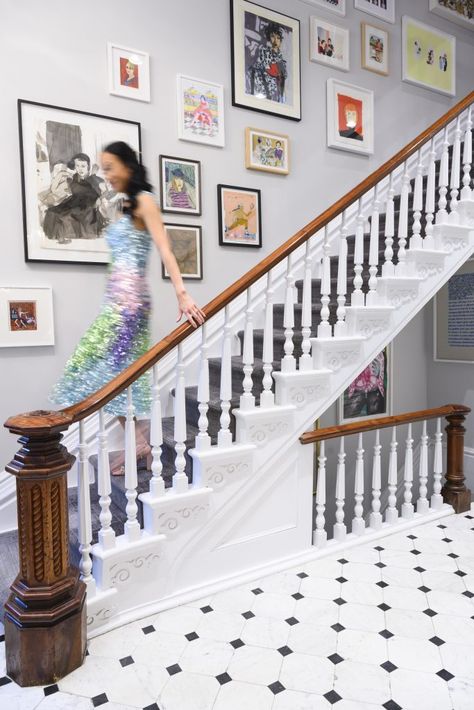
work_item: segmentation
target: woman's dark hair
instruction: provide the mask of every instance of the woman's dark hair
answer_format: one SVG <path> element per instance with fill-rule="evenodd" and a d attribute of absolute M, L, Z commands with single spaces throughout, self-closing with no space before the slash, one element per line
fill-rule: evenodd
<path fill-rule="evenodd" d="M 112 154 L 118 158 L 125 166 L 131 170 L 131 174 L 127 189 L 127 193 L 129 200 L 129 204 L 124 207 L 124 212 L 132 214 L 137 206 L 137 195 L 143 191 L 152 191 L 152 187 L 148 180 L 146 169 L 138 160 L 135 151 L 126 143 L 122 141 L 117 141 L 106 146 L 103 150 L 103 152 Z"/>

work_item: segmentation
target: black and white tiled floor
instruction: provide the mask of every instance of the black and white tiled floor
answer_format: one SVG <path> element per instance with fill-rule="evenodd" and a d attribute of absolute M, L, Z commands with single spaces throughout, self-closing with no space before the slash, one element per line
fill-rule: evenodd
<path fill-rule="evenodd" d="M 98 706 L 108 710 L 299 710 L 376 710 L 474 710 L 474 510 L 468 514 L 453 516 L 386 537 L 260 580 L 136 622 L 91 640 L 85 665 L 56 684 L 45 688 L 21 689 L 4 675 L 4 642 L 0 643 L 0 707 L 10 710 L 87 710 Z"/>

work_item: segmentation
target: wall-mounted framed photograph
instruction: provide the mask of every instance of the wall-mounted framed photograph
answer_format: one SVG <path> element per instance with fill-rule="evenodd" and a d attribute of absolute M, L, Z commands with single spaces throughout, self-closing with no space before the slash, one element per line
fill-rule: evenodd
<path fill-rule="evenodd" d="M 301 120 L 300 24 L 299 20 L 246 0 L 231 0 L 232 105 L 267 113 L 294 120 Z"/>
<path fill-rule="evenodd" d="M 183 280 L 202 280 L 203 276 L 202 255 L 202 227 L 194 225 L 182 225 L 166 223 L 164 228 L 170 242 L 171 248 L 179 266 Z M 162 278 L 169 279 L 170 277 L 163 263 L 162 266 Z"/>
<path fill-rule="evenodd" d="M 334 79 L 327 79 L 327 142 L 329 147 L 370 155 L 374 152 L 374 96 L 373 91 Z"/>
<path fill-rule="evenodd" d="M 290 148 L 288 135 L 271 132 L 248 127 L 245 132 L 245 160 L 246 168 L 285 175 L 289 173 Z"/>
<path fill-rule="evenodd" d="M 115 95 L 137 100 L 150 102 L 150 67 L 149 54 L 142 51 L 125 47 L 110 42 L 107 44 L 108 60 L 108 71 L 109 93 Z"/>
<path fill-rule="evenodd" d="M 354 7 L 357 9 L 372 15 L 384 21 L 394 24 L 395 22 L 395 0 L 354 0 Z"/>
<path fill-rule="evenodd" d="M 104 264 L 109 262 L 109 250 L 104 237 L 104 231 L 108 224 L 116 220 L 120 211 L 121 200 L 101 173 L 99 154 L 107 144 L 116 141 L 125 141 L 141 156 L 141 137 L 140 126 L 137 122 L 23 100 L 18 100 L 25 256 L 26 261 L 92 264 Z"/>
<path fill-rule="evenodd" d="M 471 0 L 430 0 L 430 11 L 448 20 L 474 31 L 474 6 Z"/>
<path fill-rule="evenodd" d="M 160 205 L 162 213 L 168 213 L 201 215 L 201 162 L 169 156 L 159 155 L 160 181 Z"/>
<path fill-rule="evenodd" d="M 474 364 L 474 259 L 469 259 L 461 267 L 437 293 L 434 302 L 434 361 Z"/>
<path fill-rule="evenodd" d="M 368 23 L 361 23 L 361 64 L 364 69 L 386 76 L 389 74 L 389 34 L 386 30 Z"/>
<path fill-rule="evenodd" d="M 450 96 L 456 96 L 456 38 L 434 27 L 425 24 L 408 16 L 403 16 L 402 21 L 402 80 Z"/>
<path fill-rule="evenodd" d="M 341 16 L 345 16 L 346 12 L 346 0 L 303 0 L 308 4 L 312 5 L 337 14 Z"/>
<path fill-rule="evenodd" d="M 207 81 L 179 74 L 177 80 L 178 128 L 178 135 L 179 139 L 220 147 L 225 147 L 224 97 L 224 89 L 222 85 Z"/>
<path fill-rule="evenodd" d="M 349 36 L 349 30 L 334 24 L 326 20 L 312 16 L 310 19 L 310 60 L 337 69 L 344 71 L 349 71 L 350 67 Z"/>
<path fill-rule="evenodd" d="M 52 291 L 51 287 L 34 287 L 0 286 L 0 347 L 54 346 L 54 329 Z"/>
<path fill-rule="evenodd" d="M 379 418 L 392 415 L 393 401 L 393 345 L 391 344 L 382 350 L 362 372 L 354 380 L 339 398 L 338 403 L 338 420 L 340 424 Z"/>
<path fill-rule="evenodd" d="M 224 245 L 260 248 L 262 245 L 261 194 L 260 190 L 221 184 L 217 186 L 219 227 L 219 244 Z"/>

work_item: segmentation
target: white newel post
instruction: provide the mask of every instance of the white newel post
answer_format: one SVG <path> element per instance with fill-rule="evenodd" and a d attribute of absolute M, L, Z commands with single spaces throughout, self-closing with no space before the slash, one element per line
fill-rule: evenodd
<path fill-rule="evenodd" d="M 151 466 L 152 474 L 152 478 L 150 482 L 150 495 L 155 498 L 164 495 L 165 491 L 164 481 L 162 475 L 162 463 L 161 459 L 163 439 L 162 428 L 162 419 L 161 402 L 159 384 L 158 366 L 156 364 L 153 368 L 152 403 L 150 426 L 150 442 L 152 457 L 152 462 Z"/>
<path fill-rule="evenodd" d="M 96 586 L 92 571 L 91 546 L 92 534 L 89 472 L 88 468 L 87 445 L 85 439 L 85 433 L 84 420 L 80 420 L 79 426 L 78 469 L 78 532 L 79 550 L 81 557 L 79 564 L 79 568 L 82 579 L 87 586 L 88 595 L 95 595 Z"/>
<path fill-rule="evenodd" d="M 322 548 L 326 545 L 327 539 L 327 533 L 325 527 L 326 488 L 326 463 L 327 459 L 325 455 L 325 442 L 321 440 L 320 445 L 318 461 L 318 469 L 316 495 L 316 528 L 313 534 L 313 544 L 317 547 Z"/>
<path fill-rule="evenodd" d="M 186 461 L 185 455 L 187 434 L 186 419 L 185 386 L 185 366 L 183 360 L 183 343 L 178 344 L 178 360 L 176 370 L 176 381 L 174 403 L 174 433 L 176 457 L 175 458 L 175 472 L 173 478 L 173 490 L 177 493 L 183 493 L 188 490 L 189 482 L 185 471 Z"/>
<path fill-rule="evenodd" d="M 247 301 L 245 319 L 243 351 L 243 370 L 244 374 L 243 383 L 243 393 L 240 397 L 240 408 L 243 410 L 253 409 L 255 405 L 255 398 L 252 393 L 253 385 L 252 377 L 254 360 L 254 350 L 253 315 L 253 310 L 251 288 L 247 289 Z"/>
<path fill-rule="evenodd" d="M 472 132 L 471 105 L 467 112 L 467 117 L 466 128 L 464 137 L 463 160 L 463 187 L 461 191 L 461 199 L 466 200 L 472 200 L 471 180 L 470 173 L 471 173 L 472 153 Z"/>
<path fill-rule="evenodd" d="M 381 504 L 380 500 L 381 494 L 381 451 L 382 447 L 380 443 L 380 430 L 377 429 L 376 434 L 376 441 L 374 446 L 373 455 L 372 488 L 372 511 L 370 514 L 370 527 L 373 529 L 378 530 L 382 527 L 383 519 L 382 515 L 380 512 Z"/>
<path fill-rule="evenodd" d="M 321 294 L 321 321 L 318 326 L 317 333 L 317 338 L 330 338 L 332 334 L 329 322 L 330 311 L 329 310 L 329 306 L 331 290 L 330 267 L 330 246 L 328 236 L 328 229 L 326 225 L 324 229 L 323 258 L 322 263 Z"/>
<path fill-rule="evenodd" d="M 444 224 L 448 221 L 447 204 L 446 194 L 447 195 L 449 175 L 449 156 L 448 152 L 449 146 L 447 126 L 444 131 L 444 136 L 439 175 L 438 181 L 439 195 L 438 210 L 436 216 L 436 224 Z"/>
<path fill-rule="evenodd" d="M 196 449 L 201 451 L 209 449 L 211 445 L 211 440 L 208 431 L 209 424 L 207 414 L 210 395 L 209 378 L 209 368 L 208 355 L 209 347 L 207 338 L 208 330 L 207 320 L 201 327 L 202 338 L 200 363 L 198 381 L 198 389 L 197 394 L 199 415 L 198 424 L 199 432 L 195 440 Z"/>
<path fill-rule="evenodd" d="M 423 206 L 423 173 L 422 152 L 420 148 L 418 152 L 417 170 L 416 173 L 414 190 L 413 205 L 413 209 L 414 213 L 413 218 L 413 222 L 412 235 L 410 241 L 410 248 L 415 249 L 421 249 L 423 246 L 423 241 L 421 235 L 421 218 Z"/>
<path fill-rule="evenodd" d="M 364 460 L 363 437 L 361 432 L 358 437 L 358 447 L 356 453 L 356 460 L 354 486 L 355 501 L 354 512 L 354 518 L 352 522 L 352 532 L 356 535 L 362 535 L 365 531 L 365 522 L 363 516 L 364 484 Z"/>
<path fill-rule="evenodd" d="M 225 320 L 222 351 L 221 366 L 220 396 L 221 404 L 220 429 L 218 433 L 218 445 L 221 447 L 228 447 L 232 445 L 232 434 L 230 430 L 230 402 L 232 394 L 231 380 L 232 376 L 231 329 L 229 308 L 228 304 L 225 308 Z"/>
<path fill-rule="evenodd" d="M 334 337 L 343 337 L 346 333 L 346 323 L 345 319 L 346 313 L 345 305 L 346 303 L 347 281 L 347 256 L 348 252 L 347 245 L 347 238 L 348 232 L 346 220 L 346 212 L 343 212 L 342 225 L 340 235 L 337 284 L 337 312 L 336 310 L 337 321 L 334 327 Z"/>
<path fill-rule="evenodd" d="M 398 464 L 397 449 L 398 445 L 396 431 L 396 427 L 393 427 L 390 448 L 388 479 L 388 489 L 389 493 L 388 498 L 388 507 L 385 514 L 385 519 L 388 524 L 394 524 L 398 520 L 397 499 L 396 495 L 398 482 Z"/>
<path fill-rule="evenodd" d="M 264 374 L 262 383 L 263 389 L 260 399 L 260 407 L 270 407 L 274 405 L 274 394 L 272 390 L 273 382 L 272 374 L 273 368 L 274 347 L 273 342 L 273 280 L 272 271 L 270 270 L 267 275 L 267 282 L 265 306 L 264 339 L 263 337 L 263 370 Z"/>
<path fill-rule="evenodd" d="M 455 128 L 451 168 L 450 185 L 450 210 L 449 221 L 454 223 L 458 222 L 457 210 L 460 181 L 461 159 L 461 136 L 460 117 L 458 115 Z"/>
<path fill-rule="evenodd" d="M 405 161 L 402 182 L 400 202 L 400 207 L 398 227 L 398 262 L 395 270 L 397 276 L 407 276 L 406 259 L 406 249 L 408 234 L 408 220 L 409 202 L 410 182 L 407 163 Z"/>
<path fill-rule="evenodd" d="M 362 307 L 365 305 L 365 298 L 362 290 L 363 280 L 362 276 L 364 257 L 364 216 L 362 210 L 362 202 L 359 198 L 358 205 L 358 213 L 356 223 L 354 250 L 354 268 L 353 291 L 351 295 L 351 306 Z"/>
<path fill-rule="evenodd" d="M 127 540 L 131 542 L 138 540 L 140 536 L 141 531 L 139 523 L 137 519 L 138 507 L 136 502 L 138 481 L 137 470 L 136 443 L 136 433 L 134 413 L 134 408 L 132 396 L 132 386 L 127 387 L 127 410 L 125 426 L 125 484 L 127 503 L 126 508 L 127 520 L 124 527 Z"/>
<path fill-rule="evenodd" d="M 344 447 L 344 437 L 341 437 L 340 444 L 340 449 L 338 454 L 338 458 L 336 480 L 336 522 L 333 527 L 334 535 L 334 539 L 340 542 L 341 541 L 345 540 L 347 531 L 344 522 L 345 488 L 345 461 L 346 455 Z"/>
<path fill-rule="evenodd" d="M 429 509 L 429 502 L 427 498 L 428 465 L 428 445 L 427 424 L 424 420 L 420 444 L 419 480 L 419 497 L 417 503 L 417 513 L 422 514 L 426 514 Z"/>
<path fill-rule="evenodd" d="M 296 360 L 293 354 L 294 350 L 293 333 L 294 335 L 294 277 L 292 267 L 292 255 L 290 254 L 287 259 L 286 288 L 284 310 L 284 317 L 283 321 L 285 338 L 284 349 L 285 354 L 281 362 L 281 372 L 293 372 L 296 368 Z"/>
<path fill-rule="evenodd" d="M 395 193 L 393 181 L 393 172 L 390 175 L 388 192 L 386 206 L 385 235 L 385 242 L 384 263 L 382 267 L 382 277 L 391 277 L 395 275 L 395 267 L 393 263 L 393 245 L 395 233 L 394 210 L 394 195 Z"/>
<path fill-rule="evenodd" d="M 411 422 L 408 426 L 408 433 L 406 441 L 405 459 L 404 466 L 404 502 L 402 505 L 402 518 L 407 519 L 412 518 L 414 513 L 414 507 L 412 503 L 413 470 L 413 448 L 412 425 Z"/>
<path fill-rule="evenodd" d="M 441 419 L 438 417 L 435 438 L 434 460 L 433 467 L 434 474 L 433 491 L 431 498 L 431 507 L 435 510 L 439 510 L 443 505 L 443 499 L 441 494 L 442 484 L 443 465 L 442 444 L 442 438 Z"/>
<path fill-rule="evenodd" d="M 103 550 L 112 549 L 115 545 L 115 532 L 111 526 L 112 516 L 110 509 L 111 501 L 111 476 L 107 442 L 107 436 L 105 430 L 105 421 L 104 410 L 101 408 L 99 412 L 98 454 L 98 485 L 99 503 L 101 510 L 99 518 L 101 526 L 98 535 L 98 540 Z"/>
<path fill-rule="evenodd" d="M 379 191 L 378 185 L 376 185 L 375 190 L 371 221 L 369 254 L 369 273 L 370 275 L 368 284 L 369 288 L 366 298 L 366 306 L 374 306 L 378 304 L 377 283 L 377 276 L 379 260 L 379 212 L 380 208 Z"/>
<path fill-rule="evenodd" d="M 423 245 L 425 249 L 434 249 L 433 226 L 435 207 L 436 175 L 436 166 L 435 159 L 436 155 L 434 147 L 434 139 L 431 139 L 430 146 L 430 151 L 428 157 L 428 172 L 426 192 L 425 211 L 426 220 L 425 237 Z"/>
<path fill-rule="evenodd" d="M 310 250 L 311 239 L 306 240 L 305 252 L 303 290 L 301 321 L 302 331 L 302 354 L 299 360 L 299 370 L 306 371 L 312 369 L 312 359 L 310 353 L 311 347 L 311 343 L 310 339 L 312 326 L 312 262 Z"/>

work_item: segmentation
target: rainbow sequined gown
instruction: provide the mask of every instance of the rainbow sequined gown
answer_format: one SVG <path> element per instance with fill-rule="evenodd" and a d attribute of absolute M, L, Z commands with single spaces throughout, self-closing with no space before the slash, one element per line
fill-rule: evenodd
<path fill-rule="evenodd" d="M 64 407 L 80 401 L 106 384 L 149 349 L 149 320 L 151 305 L 146 276 L 146 272 L 151 240 L 149 233 L 136 228 L 130 215 L 126 214 L 109 226 L 104 234 L 111 253 L 111 262 L 106 289 L 99 314 L 83 336 L 66 365 L 62 376 L 53 388 L 50 397 L 51 401 Z M 133 402 L 136 416 L 150 413 L 151 395 L 149 375 L 145 374 L 132 385 Z M 104 406 L 106 411 L 117 416 L 126 414 L 126 391 Z"/>

